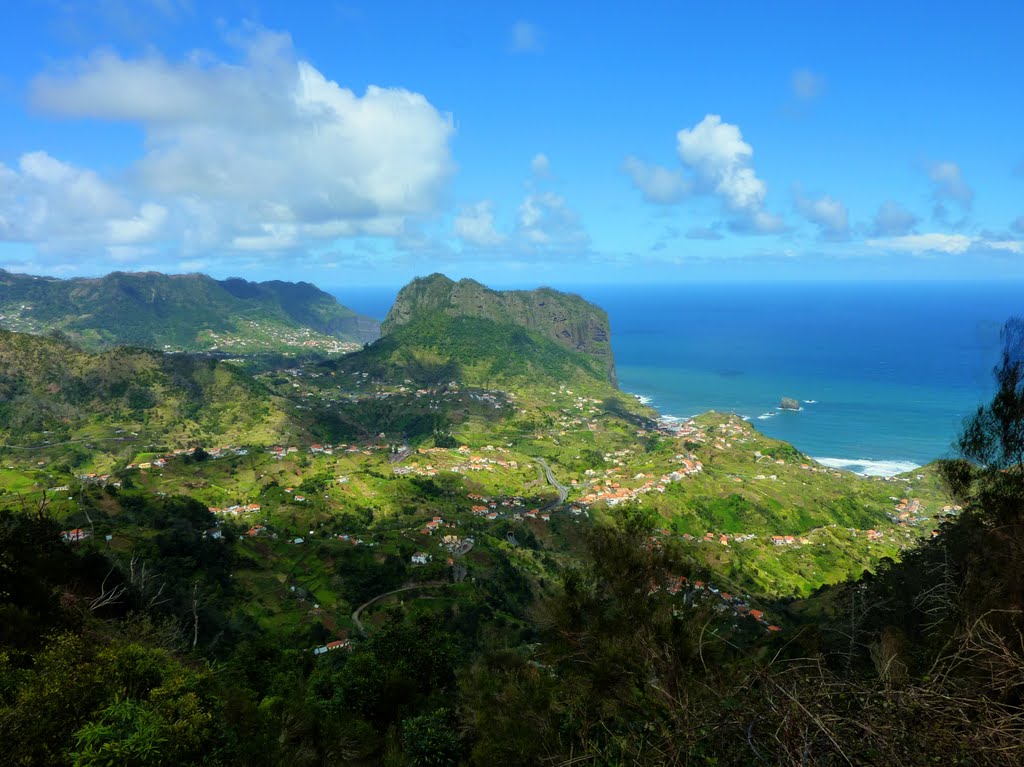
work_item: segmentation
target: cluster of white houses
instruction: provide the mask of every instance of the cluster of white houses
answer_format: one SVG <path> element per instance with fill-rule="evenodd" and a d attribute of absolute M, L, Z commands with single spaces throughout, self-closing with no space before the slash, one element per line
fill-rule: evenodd
<path fill-rule="evenodd" d="M 518 461 L 469 454 L 469 448 L 464 446 L 457 449 L 451 450 L 440 448 L 420 449 L 420 453 L 437 455 L 442 456 L 457 453 L 463 459 L 458 463 L 448 466 L 430 463 L 422 465 L 416 460 L 407 465 L 394 467 L 393 471 L 396 475 L 403 476 L 411 475 L 429 477 L 435 476 L 441 471 L 445 471 L 462 474 L 484 471 L 492 472 L 499 468 L 504 469 L 515 470 L 519 468 Z M 509 452 L 505 449 L 488 446 L 484 450 L 489 449 L 493 451 Z"/>
<path fill-rule="evenodd" d="M 471 512 L 475 515 L 492 521 L 503 518 L 510 518 L 518 521 L 526 518 L 544 521 L 550 521 L 550 513 L 536 508 L 526 509 L 525 499 L 518 496 L 500 499 L 494 499 L 478 494 L 470 494 L 466 497 L 475 502 L 471 507 Z"/>
<path fill-rule="evenodd" d="M 211 513 L 220 514 L 239 515 L 245 513 L 259 512 L 262 508 L 260 504 L 251 503 L 240 505 L 236 504 L 228 507 L 215 507 L 211 506 L 207 508 Z"/>
<path fill-rule="evenodd" d="M 80 482 L 84 484 L 90 484 L 103 486 L 110 485 L 114 487 L 121 487 L 122 483 L 118 480 L 111 481 L 111 475 L 107 474 L 87 473 L 89 474 L 81 474 L 77 477 Z"/>
<path fill-rule="evenodd" d="M 243 456 L 248 454 L 248 448 L 229 446 L 206 448 L 193 447 L 176 449 L 149 461 L 144 461 L 130 463 L 124 468 L 145 470 L 153 468 L 164 468 L 171 458 L 192 456 L 201 450 L 207 458 L 212 459 L 222 458 L 231 455 Z"/>
<path fill-rule="evenodd" d="M 643 484 L 636 487 L 625 487 L 619 482 L 613 480 L 615 470 L 609 470 L 605 472 L 606 479 L 593 479 L 589 481 L 590 489 L 577 502 L 582 505 L 590 505 L 601 501 L 611 506 L 632 500 L 641 495 L 651 492 L 664 493 L 671 483 L 680 481 L 703 470 L 703 463 L 693 455 L 680 455 L 675 456 L 681 468 L 655 478 L 640 472 L 632 478 L 636 480 L 642 480 Z"/>

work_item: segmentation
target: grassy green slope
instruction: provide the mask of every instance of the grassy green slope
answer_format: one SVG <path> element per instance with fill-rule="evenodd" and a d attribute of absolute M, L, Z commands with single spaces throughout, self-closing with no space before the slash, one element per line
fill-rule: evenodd
<path fill-rule="evenodd" d="M 383 379 L 411 381 L 426 385 L 453 381 L 469 385 L 527 391 L 556 383 L 576 384 L 587 389 L 610 393 L 615 390 L 608 381 L 605 367 L 601 361 L 591 356 L 572 351 L 553 341 L 523 327 L 478 317 L 452 316 L 436 310 L 398 327 L 364 351 L 337 362 L 344 369 L 357 369 Z"/>
<path fill-rule="evenodd" d="M 549 340 L 564 348 L 598 361 L 606 379 L 615 382 L 614 362 L 610 341 L 611 332 L 607 315 L 603 310 L 577 295 L 565 293 L 548 288 L 530 290 L 496 291 L 468 278 L 456 282 L 439 273 L 410 282 L 401 290 L 381 328 L 385 336 L 411 323 L 419 323 L 425 317 L 439 313 L 453 317 L 477 318 L 526 329 L 532 336 Z"/>
<path fill-rule="evenodd" d="M 0 436 L 5 442 L 18 444 L 105 434 L 113 428 L 144 429 L 152 439 L 229 438 L 241 441 L 274 434 L 288 420 L 279 401 L 254 380 L 224 363 L 181 355 L 168 355 L 125 347 L 98 354 L 85 352 L 60 339 L 0 331 Z"/>

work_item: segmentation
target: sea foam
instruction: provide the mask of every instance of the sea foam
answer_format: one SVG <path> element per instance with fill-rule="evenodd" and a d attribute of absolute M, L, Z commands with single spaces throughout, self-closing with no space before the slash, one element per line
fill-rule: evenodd
<path fill-rule="evenodd" d="M 920 465 L 910 461 L 896 460 L 847 459 L 841 458 L 813 458 L 819 463 L 829 467 L 848 471 L 865 476 L 871 476 L 890 477 L 917 469 Z"/>

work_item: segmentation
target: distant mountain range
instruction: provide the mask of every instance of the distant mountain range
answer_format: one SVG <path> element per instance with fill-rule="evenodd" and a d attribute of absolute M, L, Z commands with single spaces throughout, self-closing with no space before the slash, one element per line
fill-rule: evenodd
<path fill-rule="evenodd" d="M 607 315 L 580 297 L 544 288 L 532 291 L 495 291 L 469 279 L 455 282 L 440 274 L 415 280 L 401 290 L 383 327 L 386 334 L 364 348 L 360 342 L 378 336 L 380 325 L 339 305 L 333 298 L 309 283 L 218 281 L 202 275 L 171 276 L 153 273 L 115 273 L 99 279 L 61 280 L 0 272 L 0 322 L 21 332 L 0 329 L 0 440 L 20 443 L 88 439 L 116 424 L 145 433 L 152 439 L 178 443 L 214 439 L 239 442 L 272 442 L 284 436 L 339 428 L 346 433 L 367 424 L 342 408 L 314 408 L 294 401 L 290 387 L 275 394 L 243 368 L 192 354 L 165 354 L 169 347 L 186 353 L 214 349 L 244 353 L 347 341 L 350 353 L 320 363 L 331 381 L 352 374 L 385 385 L 454 383 L 523 392 L 543 399 L 551 389 L 564 385 L 607 398 L 616 392 Z"/>
<path fill-rule="evenodd" d="M 379 323 L 339 304 L 334 297 L 311 284 L 274 281 L 256 283 L 237 278 L 217 280 L 203 274 L 169 275 L 154 272 L 138 273 L 116 272 L 100 278 L 59 279 L 16 274 L 0 270 L 0 328 L 37 334 L 58 331 L 84 348 L 101 349 L 125 344 L 166 350 L 195 351 L 220 350 L 237 353 L 309 348 L 339 351 L 342 344 L 363 344 L 379 337 Z"/>

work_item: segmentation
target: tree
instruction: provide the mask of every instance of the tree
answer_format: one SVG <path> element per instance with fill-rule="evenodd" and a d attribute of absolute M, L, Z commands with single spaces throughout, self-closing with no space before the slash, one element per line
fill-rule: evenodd
<path fill-rule="evenodd" d="M 142 704 L 128 699 L 117 699 L 102 711 L 98 719 L 80 728 L 75 735 L 78 750 L 70 755 L 74 767 L 85 767 L 115 764 L 126 765 L 155 765 L 163 762 L 162 747 L 167 739 L 161 735 L 162 723 L 159 716 Z"/>
<path fill-rule="evenodd" d="M 997 392 L 989 404 L 978 408 L 977 412 L 967 420 L 958 442 L 959 451 L 964 458 L 987 470 L 1014 469 L 1019 472 L 1024 470 L 1024 317 L 1013 317 L 1005 324 L 1001 333 L 1003 347 L 1001 363 L 993 371 L 997 386 Z"/>
<path fill-rule="evenodd" d="M 1007 545 L 1007 551 L 1024 545 L 1024 317 L 1013 317 L 1005 324 L 1001 333 L 1003 345 L 1000 364 L 993 369 L 997 390 L 990 403 L 981 407 L 965 421 L 963 430 L 956 443 L 960 458 L 942 463 L 942 473 L 952 494 L 995 535 L 986 546 L 990 565 L 996 558 L 993 545 Z M 1020 591 L 1024 597 L 1024 578 L 1021 578 Z"/>
<path fill-rule="evenodd" d="M 402 724 L 402 738 L 406 753 L 412 764 L 418 767 L 453 767 L 458 764 L 461 748 L 452 713 L 448 708 L 439 708 L 431 713 L 404 720 Z"/>

